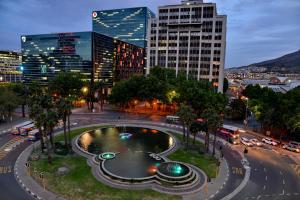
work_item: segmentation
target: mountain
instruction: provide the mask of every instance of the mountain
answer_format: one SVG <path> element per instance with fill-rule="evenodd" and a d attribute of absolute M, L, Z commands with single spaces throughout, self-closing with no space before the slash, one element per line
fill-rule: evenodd
<path fill-rule="evenodd" d="M 240 67 L 237 69 L 250 68 L 266 68 L 266 71 L 281 72 L 291 72 L 300 73 L 300 50 L 297 51 L 289 54 L 287 54 L 278 58 L 261 62 L 252 64 L 247 66 Z"/>

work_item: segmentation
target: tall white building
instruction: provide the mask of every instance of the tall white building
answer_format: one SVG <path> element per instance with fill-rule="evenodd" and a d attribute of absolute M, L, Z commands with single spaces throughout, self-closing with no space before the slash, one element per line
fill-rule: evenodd
<path fill-rule="evenodd" d="M 226 44 L 226 33 L 227 15 L 217 15 L 216 3 L 204 3 L 203 0 L 183 0 L 181 4 L 175 5 L 169 5 L 158 7 L 158 18 L 151 19 L 148 28 L 147 68 L 146 74 L 149 74 L 151 67 L 158 66 L 176 70 L 176 74 L 180 73 L 185 73 L 188 78 L 193 78 L 199 80 L 208 80 L 212 82 L 217 86 L 219 92 L 223 92 L 225 54 Z"/>

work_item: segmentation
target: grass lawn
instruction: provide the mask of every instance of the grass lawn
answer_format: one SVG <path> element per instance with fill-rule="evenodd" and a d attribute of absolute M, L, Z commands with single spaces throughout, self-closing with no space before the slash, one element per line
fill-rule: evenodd
<path fill-rule="evenodd" d="M 39 172 L 44 171 L 47 187 L 47 189 L 63 196 L 68 199 L 77 200 L 92 200 L 96 199 L 103 200 L 116 200 L 114 199 L 123 200 L 177 200 L 181 199 L 180 197 L 163 194 L 152 190 L 141 190 L 137 191 L 133 190 L 123 190 L 112 188 L 101 183 L 96 180 L 93 176 L 91 172 L 91 168 L 87 164 L 85 158 L 78 156 L 67 156 L 69 157 L 54 158 L 52 165 L 48 165 L 47 160 L 45 159 L 37 161 L 31 162 L 32 167 L 36 167 Z M 71 171 L 65 175 L 56 175 L 57 169 L 62 166 L 67 166 Z"/>
<path fill-rule="evenodd" d="M 210 155 L 200 154 L 199 151 L 195 150 L 191 150 L 187 151 L 182 148 L 184 147 L 182 147 L 175 152 L 169 155 L 168 158 L 174 161 L 184 162 L 190 164 L 191 164 L 201 169 L 205 172 L 207 176 L 211 178 L 215 178 L 217 173 L 217 159 Z M 182 143 L 183 140 L 182 135 L 181 135 L 174 133 L 170 133 L 172 134 L 178 138 Z M 196 141 L 196 145 L 203 148 L 204 144 L 198 141 Z M 192 139 L 190 139 L 190 143 L 192 146 Z"/>
<path fill-rule="evenodd" d="M 91 172 L 91 168 L 86 164 L 86 158 L 79 156 L 66 156 L 62 157 L 57 157 L 53 158 L 53 164 L 48 166 L 47 159 L 41 159 L 37 161 L 31 161 L 32 172 L 34 168 L 39 172 L 44 172 L 45 181 L 47 186 L 47 189 L 55 193 L 63 196 L 68 199 L 77 200 L 92 200 L 96 199 L 103 200 L 171 200 L 178 200 L 182 197 L 164 194 L 151 190 L 123 190 L 112 188 L 101 183 L 97 181 L 94 177 Z M 71 131 L 71 137 L 73 138 L 78 135 L 85 131 L 97 128 L 101 128 L 99 126 L 98 127 L 82 128 Z M 64 166 L 69 167 L 70 172 L 65 175 L 57 175 L 56 173 L 58 168 Z M 55 141 L 63 141 L 63 135 L 55 136 Z M 36 180 L 39 181 L 38 175 L 36 175 Z"/>
<path fill-rule="evenodd" d="M 36 161 L 31 161 L 32 172 L 34 168 L 39 172 L 44 172 L 45 181 L 47 186 L 47 189 L 68 199 L 77 200 L 92 200 L 96 199 L 103 200 L 112 200 L 116 199 L 121 200 L 178 200 L 182 197 L 164 194 L 151 190 L 123 190 L 112 188 L 101 183 L 96 180 L 91 173 L 91 169 L 86 162 L 86 158 L 75 155 L 69 156 L 57 156 L 53 158 L 53 165 L 48 165 L 46 157 Z M 217 160 L 210 156 L 199 154 L 198 151 L 185 151 L 180 149 L 168 156 L 171 160 L 183 162 L 191 164 L 200 168 L 210 177 L 216 177 Z M 96 127 L 82 128 L 71 131 L 71 139 L 85 131 L 102 127 L 98 126 Z M 56 174 L 59 167 L 63 166 L 69 167 L 70 171 L 65 175 L 60 175 Z M 55 141 L 63 141 L 63 134 L 55 137 Z M 181 140 L 183 136 L 172 133 Z M 35 177 L 37 181 L 40 181 L 37 173 Z M 204 144 L 197 142 L 199 146 Z"/>
<path fill-rule="evenodd" d="M 168 158 L 174 161 L 184 162 L 190 164 L 191 164 L 201 169 L 205 172 L 207 176 L 211 178 L 215 178 L 216 177 L 217 169 L 217 161 L 214 157 L 202 154 L 199 154 L 199 152 L 190 150 L 188 151 L 186 151 L 181 148 L 182 149 L 180 149 L 168 156 Z"/>

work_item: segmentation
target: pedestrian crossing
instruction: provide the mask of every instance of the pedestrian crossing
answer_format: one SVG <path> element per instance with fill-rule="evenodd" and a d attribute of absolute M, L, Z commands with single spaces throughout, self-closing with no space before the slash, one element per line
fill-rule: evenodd
<path fill-rule="evenodd" d="M 25 141 L 25 138 L 18 136 L 16 137 L 15 137 L 9 141 L 0 148 L 0 160 L 4 158 L 7 154 L 15 148 L 16 148 L 16 146 L 21 144 L 21 143 Z"/>
<path fill-rule="evenodd" d="M 0 166 L 0 174 L 4 174 L 13 173 L 13 167 L 11 166 Z"/>

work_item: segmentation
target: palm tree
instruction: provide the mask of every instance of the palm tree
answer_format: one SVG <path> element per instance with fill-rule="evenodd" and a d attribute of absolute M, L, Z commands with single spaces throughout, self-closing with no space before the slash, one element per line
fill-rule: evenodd
<path fill-rule="evenodd" d="M 48 134 L 52 128 L 56 125 L 56 115 L 54 110 L 51 110 L 55 107 L 54 106 L 51 96 L 49 95 L 44 91 L 44 93 L 43 93 L 38 96 L 34 96 L 31 98 L 31 102 L 29 112 L 30 117 L 35 121 L 35 124 L 39 130 L 41 135 L 41 143 L 46 145 L 48 159 L 48 163 L 51 164 L 52 162 L 52 151 L 50 147 L 48 138 Z M 44 152 L 44 149 L 42 145 L 42 152 Z M 54 146 L 53 142 L 52 144 L 52 148 Z"/>
<path fill-rule="evenodd" d="M 217 131 L 222 125 L 222 117 L 220 113 L 213 107 L 210 107 L 203 111 L 203 116 L 205 119 L 207 128 L 207 132 L 208 138 L 206 142 L 207 142 L 206 150 L 208 153 L 209 149 L 209 134 L 212 133 L 214 134 L 213 146 L 213 150 L 212 154 L 214 157 L 215 153 L 216 137 Z"/>
<path fill-rule="evenodd" d="M 68 140 L 67 131 L 67 117 L 68 107 L 66 102 L 65 99 L 61 98 L 59 98 L 56 103 L 57 110 L 59 118 L 62 119 L 63 123 L 63 126 L 64 140 L 66 150 L 69 150 Z"/>
<path fill-rule="evenodd" d="M 195 120 L 196 116 L 193 111 L 193 110 L 189 105 L 181 104 L 178 111 L 177 110 L 177 115 L 179 116 L 181 123 L 182 121 L 183 127 L 183 140 L 186 144 L 186 149 L 188 149 L 189 145 L 190 131 L 190 127 L 193 121 Z"/>
<path fill-rule="evenodd" d="M 193 144 L 195 144 L 196 137 L 200 131 L 204 131 L 204 124 L 203 124 L 199 122 L 196 121 L 192 122 L 192 123 L 190 127 L 190 131 L 193 135 L 194 136 L 193 140 Z"/>
<path fill-rule="evenodd" d="M 44 152 L 44 147 L 45 149 L 44 142 L 44 136 L 42 132 L 43 130 L 43 119 L 42 119 L 40 114 L 42 113 L 42 107 L 40 106 L 40 102 L 38 97 L 31 97 L 30 100 L 31 103 L 29 105 L 29 117 L 34 121 L 35 125 L 39 131 L 39 136 L 41 143 L 41 150 L 43 154 Z"/>
<path fill-rule="evenodd" d="M 70 118 L 72 106 L 72 102 L 79 98 L 80 93 L 81 95 L 81 90 L 83 86 L 83 83 L 79 74 L 72 73 L 68 72 L 65 72 L 58 74 L 51 82 L 49 86 L 51 93 L 56 96 L 59 100 L 58 101 L 58 111 L 63 121 L 65 142 L 66 149 L 69 150 L 69 145 L 71 145 L 70 128 Z M 66 134 L 66 130 L 68 127 L 68 135 Z"/>

